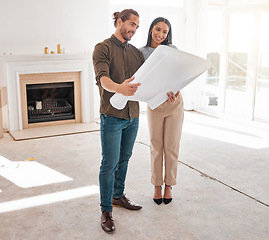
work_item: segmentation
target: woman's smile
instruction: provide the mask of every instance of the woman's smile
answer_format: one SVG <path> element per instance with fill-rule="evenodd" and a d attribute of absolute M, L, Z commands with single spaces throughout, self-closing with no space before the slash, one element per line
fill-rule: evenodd
<path fill-rule="evenodd" d="M 158 22 L 152 29 L 151 31 L 152 37 L 151 47 L 155 48 L 156 47 L 162 43 L 166 38 L 168 34 L 169 30 L 169 28 L 167 24 L 163 22 Z"/>
<path fill-rule="evenodd" d="M 159 41 L 163 41 L 165 39 L 163 37 L 155 36 L 155 38 Z"/>

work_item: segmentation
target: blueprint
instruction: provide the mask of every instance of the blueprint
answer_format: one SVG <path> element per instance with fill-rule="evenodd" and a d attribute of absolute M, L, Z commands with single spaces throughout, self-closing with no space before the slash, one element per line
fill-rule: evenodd
<path fill-rule="evenodd" d="M 135 78 L 131 83 L 141 83 L 136 92 L 133 96 L 125 96 L 116 92 L 110 99 L 112 106 L 120 110 L 124 108 L 128 100 L 135 101 L 142 101 L 147 103 L 149 107 L 153 110 L 167 100 L 167 92 L 173 91 L 175 93 L 183 88 L 208 69 L 211 67 L 210 63 L 206 60 L 197 56 L 181 51 L 177 49 L 162 45 L 159 45 L 156 49 L 139 69 L 134 73 Z"/>

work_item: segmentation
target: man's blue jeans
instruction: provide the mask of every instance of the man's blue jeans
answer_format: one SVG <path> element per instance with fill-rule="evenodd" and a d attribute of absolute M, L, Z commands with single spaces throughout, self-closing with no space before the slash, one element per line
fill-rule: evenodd
<path fill-rule="evenodd" d="M 102 154 L 102 160 L 100 168 L 99 177 L 100 190 L 101 208 L 102 211 L 112 211 L 112 198 L 121 198 L 124 194 L 125 182 L 129 159 L 131 157 L 134 144 L 137 134 L 139 122 L 139 118 L 127 120 L 109 116 L 102 114 L 101 117 L 101 125 L 100 130 L 101 134 Z"/>

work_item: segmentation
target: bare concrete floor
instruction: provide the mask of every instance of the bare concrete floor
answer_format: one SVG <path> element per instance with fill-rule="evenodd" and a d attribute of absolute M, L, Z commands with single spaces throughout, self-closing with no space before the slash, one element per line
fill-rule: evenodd
<path fill-rule="evenodd" d="M 269 128 L 263 125 L 245 124 L 238 122 L 218 119 L 195 113 L 186 112 L 181 143 L 178 173 L 178 183 L 173 188 L 173 201 L 168 205 L 157 205 L 152 201 L 153 187 L 150 182 L 149 142 L 147 128 L 146 116 L 142 114 L 140 120 L 140 127 L 133 155 L 130 161 L 126 186 L 126 194 L 131 200 L 143 205 L 143 209 L 139 211 L 130 211 L 120 208 L 114 208 L 113 215 L 116 226 L 116 232 L 109 235 L 104 233 L 100 226 L 100 215 L 98 185 L 98 176 L 101 154 L 99 132 L 85 133 L 20 141 L 15 141 L 7 134 L 0 141 L 0 155 L 2 159 L 0 166 L 0 239 L 7 240 L 45 240 L 134 239 L 229 240 L 269 240 Z M 2 175 L 9 168 L 18 168 L 19 164 L 30 158 L 34 158 L 34 162 L 38 163 L 73 180 L 23 188 Z M 38 185 L 37 176 L 31 173 L 27 174 L 28 184 Z M 44 180 L 52 180 L 53 176 L 49 171 Z"/>

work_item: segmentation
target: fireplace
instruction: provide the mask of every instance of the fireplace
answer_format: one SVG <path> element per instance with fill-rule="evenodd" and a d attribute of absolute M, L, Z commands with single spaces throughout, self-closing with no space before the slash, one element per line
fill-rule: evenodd
<path fill-rule="evenodd" d="M 91 124 L 95 122 L 94 118 L 98 116 L 98 109 L 94 104 L 94 87 L 91 54 L 38 54 L 36 55 L 12 55 L 0 56 L 0 84 L 2 91 L 2 100 L 3 128 L 13 134 L 25 129 L 30 130 L 25 132 L 32 132 L 39 129 L 34 127 L 44 126 L 45 127 L 53 125 L 52 128 L 57 130 L 56 126 L 60 124 L 73 123 L 74 128 L 81 126 L 81 123 Z"/>
<path fill-rule="evenodd" d="M 66 123 L 76 123 L 81 122 L 80 85 L 80 72 L 62 72 L 60 73 L 50 73 L 28 74 L 20 74 L 19 78 L 20 80 L 21 100 L 22 120 L 23 128 L 61 124 Z"/>
<path fill-rule="evenodd" d="M 64 83 L 36 84 L 30 84 L 26 85 L 27 106 L 28 120 L 28 124 L 31 123 L 46 122 L 64 120 L 75 119 L 74 102 L 74 83 L 70 82 L 62 82 Z"/>

